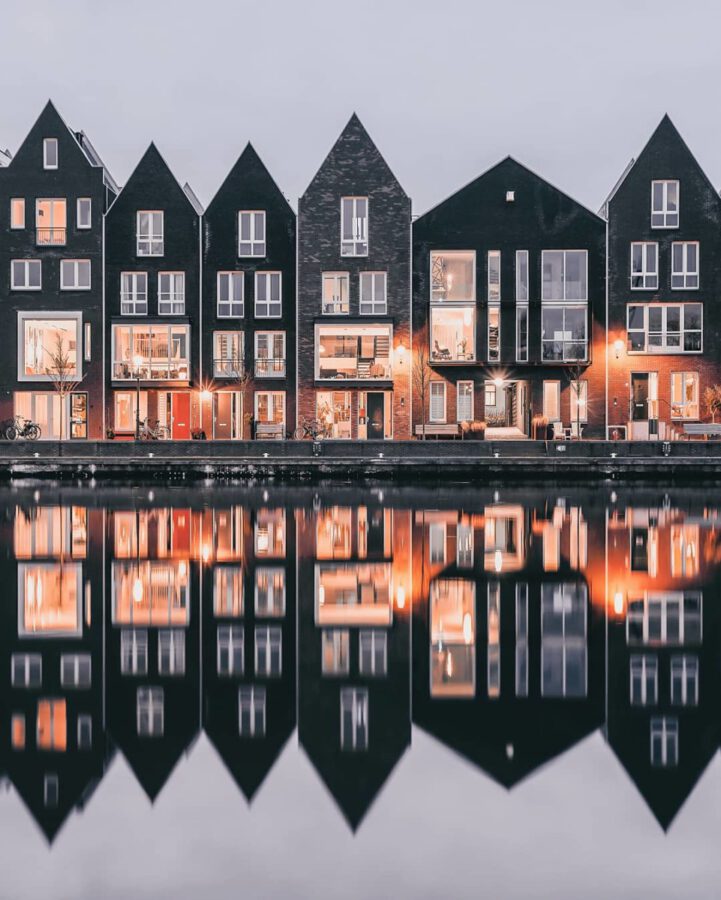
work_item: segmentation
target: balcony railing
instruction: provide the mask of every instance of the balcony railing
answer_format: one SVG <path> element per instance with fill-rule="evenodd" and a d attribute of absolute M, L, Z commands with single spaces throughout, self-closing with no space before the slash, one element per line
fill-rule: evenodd
<path fill-rule="evenodd" d="M 36 228 L 36 245 L 66 245 L 66 228 L 49 227 L 47 228 Z"/>
<path fill-rule="evenodd" d="M 323 358 L 319 365 L 317 379 L 382 380 L 392 380 L 392 368 L 389 358 L 363 358 L 339 356 L 332 358 Z"/>
<path fill-rule="evenodd" d="M 255 360 L 255 377 L 285 377 L 286 373 L 286 362 L 285 358 L 260 358 Z"/>
<path fill-rule="evenodd" d="M 245 374 L 245 363 L 243 358 L 229 358 L 214 358 L 213 363 L 213 369 L 215 377 L 243 378 Z"/>
<path fill-rule="evenodd" d="M 113 380 L 134 380 L 147 381 L 153 380 L 172 381 L 189 381 L 189 365 L 187 360 L 157 358 L 150 360 L 145 359 L 138 369 L 133 365 L 125 362 L 113 363 Z"/>

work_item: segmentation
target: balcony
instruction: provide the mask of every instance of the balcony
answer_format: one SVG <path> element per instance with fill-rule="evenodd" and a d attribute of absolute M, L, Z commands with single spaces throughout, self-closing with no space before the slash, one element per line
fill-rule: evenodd
<path fill-rule="evenodd" d="M 255 360 L 255 364 L 254 369 L 256 378 L 281 378 L 286 376 L 286 362 L 285 358 L 260 358 Z"/>
<path fill-rule="evenodd" d="M 245 362 L 243 358 L 213 358 L 213 370 L 214 376 L 219 377 L 242 379 L 245 375 Z"/>
<path fill-rule="evenodd" d="M 46 228 L 36 228 L 36 245 L 39 246 L 53 245 L 58 246 L 66 244 L 66 228 L 52 227 Z"/>

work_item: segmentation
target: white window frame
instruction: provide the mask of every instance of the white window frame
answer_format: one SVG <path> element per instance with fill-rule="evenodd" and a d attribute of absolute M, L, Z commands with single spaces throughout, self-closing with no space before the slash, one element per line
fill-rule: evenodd
<path fill-rule="evenodd" d="M 489 363 L 496 362 L 500 362 L 501 352 L 501 308 L 500 303 L 493 302 L 488 304 L 487 309 L 487 359 Z M 495 346 L 492 348 L 491 322 L 492 318 L 492 312 L 497 319 L 497 334 L 495 340 Z"/>
<path fill-rule="evenodd" d="M 166 677 L 185 676 L 185 631 L 181 628 L 172 628 L 170 629 L 159 629 L 158 634 L 158 675 Z"/>
<path fill-rule="evenodd" d="M 703 594 L 699 591 L 690 591 L 666 591 L 644 592 L 643 596 L 633 598 L 634 607 L 629 606 L 626 617 L 626 641 L 628 646 L 665 646 L 670 644 L 681 646 L 692 643 L 686 636 L 687 619 L 684 608 L 686 599 L 696 599 L 698 603 L 698 622 L 699 638 L 697 643 L 703 643 Z M 651 639 L 650 635 L 651 609 L 652 604 L 660 608 L 660 637 Z M 677 606 L 678 628 L 678 638 L 671 640 L 668 635 L 669 606 Z M 631 629 L 633 624 L 640 628 L 641 634 L 640 638 L 631 635 Z M 689 622 L 697 616 L 689 614 Z M 643 607 L 637 607 L 641 602 Z"/>
<path fill-rule="evenodd" d="M 457 422 L 468 421 L 474 421 L 474 382 L 471 380 L 462 380 L 457 382 L 456 387 L 456 418 Z M 470 386 L 470 415 L 461 417 L 461 389 L 462 385 L 465 388 Z"/>
<path fill-rule="evenodd" d="M 14 197 L 10 199 L 10 230 L 23 230 L 26 226 L 26 207 L 25 198 Z M 22 223 L 16 225 L 14 217 L 16 203 L 21 211 L 22 215 L 18 215 L 17 221 Z"/>
<path fill-rule="evenodd" d="M 245 273 L 241 271 L 218 271 L 216 278 L 216 318 L 244 318 L 244 301 Z M 220 300 L 220 294 L 221 280 L 227 278 L 228 286 L 228 300 Z M 230 290 L 235 286 L 240 285 L 240 297 L 236 296 L 234 290 Z"/>
<path fill-rule="evenodd" d="M 136 255 L 140 257 L 164 257 L 164 210 L 137 210 L 136 215 Z M 149 216 L 147 235 L 141 235 L 140 225 L 141 216 Z"/>
<path fill-rule="evenodd" d="M 648 290 L 657 290 L 659 285 L 659 246 L 657 242 L 643 241 L 635 241 L 630 244 L 630 289 L 635 291 Z M 634 271 L 634 249 L 641 247 L 641 269 Z M 655 256 L 655 266 L 651 268 L 648 261 L 649 248 L 653 248 Z M 640 279 L 641 284 L 634 284 L 635 279 Z"/>
<path fill-rule="evenodd" d="M 148 670 L 148 631 L 144 629 L 121 629 L 121 675 L 128 675 L 137 676 L 146 675 Z"/>
<path fill-rule="evenodd" d="M 703 304 L 693 301 L 686 303 L 671 303 L 667 302 L 657 303 L 641 303 L 631 302 L 626 304 L 627 314 L 626 326 L 627 338 L 627 351 L 629 355 L 646 355 L 671 354 L 697 355 L 703 353 L 704 335 L 704 327 Z M 699 306 L 701 311 L 701 329 L 688 329 L 689 333 L 697 334 L 700 330 L 700 348 L 696 350 L 686 350 L 684 346 L 687 330 L 685 326 L 685 312 L 687 306 Z M 649 322 L 649 312 L 650 308 L 660 308 L 662 312 L 662 324 L 660 333 L 662 337 L 662 343 L 658 345 L 650 345 L 649 340 L 650 331 Z M 668 329 L 667 322 L 668 310 L 680 308 L 679 345 L 668 345 Z M 636 328 L 630 329 L 630 308 L 641 306 L 644 311 L 644 322 L 643 329 Z M 630 342 L 630 331 L 638 335 L 642 330 L 644 334 L 644 350 L 632 349 Z"/>
<path fill-rule="evenodd" d="M 270 390 L 265 390 L 255 391 L 254 396 L 254 417 L 256 424 L 260 424 L 258 414 L 259 397 L 266 394 L 272 396 L 273 411 L 275 416 L 276 405 L 280 403 L 283 414 L 281 423 L 283 431 L 285 431 L 286 415 L 286 391 Z"/>
<path fill-rule="evenodd" d="M 286 585 L 285 568 L 277 566 L 258 566 L 255 572 L 254 607 L 256 617 L 281 618 L 285 615 L 286 603 Z M 261 603 L 261 595 L 259 587 L 259 576 L 266 579 L 265 600 L 264 604 Z M 281 581 L 276 591 L 276 580 L 277 576 L 281 576 Z"/>
<path fill-rule="evenodd" d="M 680 219 L 680 181 L 672 179 L 670 180 L 653 180 L 651 184 L 651 229 L 674 229 L 679 227 Z M 668 191 L 669 185 L 676 185 L 676 210 L 671 212 L 668 208 Z M 654 206 L 655 185 L 662 185 L 662 199 L 661 205 L 657 210 Z M 663 221 L 654 225 L 654 216 L 659 216 L 663 217 Z M 675 215 L 675 224 L 673 221 L 669 222 Z"/>
<path fill-rule="evenodd" d="M 541 294 L 543 303 L 560 303 L 577 304 L 588 303 L 588 250 L 580 248 L 564 248 L 562 249 L 548 249 L 542 250 L 542 261 L 541 270 L 543 274 L 545 263 L 545 258 L 547 254 L 562 254 L 563 258 L 562 273 L 562 277 L 563 297 L 549 297 L 545 296 L 546 290 L 546 284 L 542 277 L 542 283 Z M 567 268 L 566 257 L 572 253 L 574 254 L 579 253 L 583 254 L 585 270 L 585 296 L 576 298 L 567 297 L 567 283 L 566 272 Z"/>
<path fill-rule="evenodd" d="M 89 714 L 79 714 L 77 720 L 77 746 L 79 750 L 90 750 L 92 747 L 92 716 Z"/>
<path fill-rule="evenodd" d="M 655 706 L 658 702 L 658 656 L 649 654 L 632 654 L 629 661 L 629 702 L 634 706 Z M 640 682 L 640 688 L 638 694 L 634 686 L 637 678 Z M 652 689 L 649 695 L 649 681 L 651 681 Z"/>
<path fill-rule="evenodd" d="M 678 765 L 679 751 L 679 723 L 676 717 L 661 716 L 650 719 L 650 762 L 653 767 L 672 767 Z M 654 752 L 654 738 L 661 738 L 661 756 L 656 756 Z"/>
<path fill-rule="evenodd" d="M 429 383 L 429 423 L 445 423 L 447 420 L 447 396 L 446 381 L 432 380 Z M 434 387 L 441 388 L 436 395 L 436 400 L 442 396 L 443 410 L 442 417 L 434 416 Z"/>
<path fill-rule="evenodd" d="M 368 749 L 369 737 L 369 693 L 367 688 L 353 687 L 341 688 L 340 697 L 340 749 L 347 751 L 363 751 Z M 352 722 L 350 734 L 346 734 L 344 712 L 350 712 Z"/>
<path fill-rule="evenodd" d="M 38 291 L 42 290 L 42 261 L 38 259 L 11 259 L 11 290 L 24 291 Z M 40 284 L 37 286 L 29 286 L 29 272 L 31 264 L 36 265 L 40 274 Z M 22 269 L 24 276 L 24 283 L 18 283 L 16 279 L 16 264 L 23 264 Z"/>
<path fill-rule="evenodd" d="M 11 686 L 15 688 L 38 688 L 42 686 L 43 676 L 43 659 L 41 654 L 37 653 L 13 653 L 11 656 Z M 37 666 L 37 678 L 32 678 L 32 668 Z M 16 678 L 17 672 L 21 672 L 22 678 Z"/>
<path fill-rule="evenodd" d="M 245 370 L 244 339 L 244 332 L 240 330 L 221 330 L 213 331 L 213 371 L 214 377 L 227 378 L 236 378 L 243 375 Z M 231 351 L 230 355 L 223 356 L 219 350 L 221 343 L 220 338 L 226 336 L 226 347 Z M 233 353 L 233 344 L 237 344 L 238 353 Z"/>
<path fill-rule="evenodd" d="M 255 273 L 254 290 L 254 312 L 255 318 L 282 318 L 283 297 L 282 271 L 259 271 Z M 260 286 L 263 282 L 265 286 L 265 300 L 259 300 Z M 277 298 L 273 297 L 272 287 L 277 282 Z"/>
<path fill-rule="evenodd" d="M 164 688 L 156 686 L 139 686 L 136 693 L 136 723 L 138 736 L 145 737 L 162 737 L 164 733 Z"/>
<path fill-rule="evenodd" d="M 261 258 L 267 255 L 266 210 L 238 210 L 238 258 Z M 248 220 L 250 227 L 250 236 L 248 240 L 242 240 L 242 224 L 245 217 L 249 217 Z M 262 222 L 262 238 L 255 237 L 256 227 L 256 221 Z M 247 252 L 243 252 L 243 245 L 247 245 Z"/>
<path fill-rule="evenodd" d="M 79 230 L 88 230 L 92 228 L 92 202 L 91 198 L 83 197 L 76 200 L 76 228 Z M 84 204 L 87 204 L 87 216 L 84 216 L 81 211 Z"/>
<path fill-rule="evenodd" d="M 76 324 L 76 365 L 74 374 L 68 373 L 68 377 L 78 381 L 82 380 L 83 370 L 82 337 L 83 333 L 82 322 L 82 312 L 57 312 L 49 311 L 20 311 L 17 315 L 17 380 L 23 382 L 39 382 L 48 383 L 53 380 L 49 374 L 33 375 L 28 375 L 24 373 L 25 363 L 25 325 L 26 321 L 45 320 L 74 320 Z"/>
<path fill-rule="evenodd" d="M 185 271 L 160 271 L 157 277 L 158 315 L 185 315 Z M 167 290 L 163 290 L 163 279 L 167 279 Z"/>
<path fill-rule="evenodd" d="M 677 372 L 675 371 L 671 373 L 670 380 L 671 412 L 671 420 L 686 421 L 698 420 L 700 413 L 700 376 L 698 371 L 689 371 Z M 678 401 L 674 400 L 674 376 L 683 376 L 685 382 L 686 376 L 691 376 L 694 380 L 694 400 L 687 402 L 684 397 Z M 698 414 L 694 416 L 675 415 L 673 411 L 675 406 L 684 408 L 688 406 L 695 406 Z"/>
<path fill-rule="evenodd" d="M 266 331 L 255 331 L 254 342 L 255 378 L 284 378 L 286 374 L 286 331 Z M 281 356 L 270 355 L 271 349 L 274 355 L 277 338 L 281 338 L 282 345 Z M 261 358 L 259 344 L 261 339 L 265 339 L 267 356 Z"/>
<path fill-rule="evenodd" d="M 79 653 L 77 654 L 62 654 L 60 662 L 61 685 L 65 688 L 89 689 L 92 685 L 92 659 L 90 653 Z M 87 673 L 87 678 L 82 677 Z"/>
<path fill-rule="evenodd" d="M 348 272 L 322 272 L 321 297 L 321 310 L 323 315 L 348 315 L 350 310 L 350 276 Z M 334 285 L 333 290 L 333 301 L 332 306 L 327 307 L 324 300 L 325 292 L 325 285 L 327 281 L 332 281 Z M 345 304 L 343 303 L 341 285 L 345 286 Z"/>
<path fill-rule="evenodd" d="M 47 170 L 57 170 L 59 166 L 59 152 L 58 139 L 53 137 L 43 139 L 43 168 Z M 49 152 L 50 148 L 54 148 L 54 162 L 49 162 L 50 153 Z"/>
<path fill-rule="evenodd" d="M 367 257 L 369 253 L 369 198 L 365 196 L 343 196 L 340 202 L 340 215 L 341 219 L 340 238 L 340 257 Z M 344 240 L 345 224 L 344 206 L 349 200 L 352 208 L 352 238 Z M 364 201 L 366 213 L 364 217 L 357 215 L 359 201 Z"/>
<path fill-rule="evenodd" d="M 92 276 L 91 261 L 86 259 L 62 259 L 60 262 L 60 290 L 90 291 L 92 284 Z M 88 274 L 88 282 L 87 286 L 80 286 L 80 266 L 87 266 Z M 73 278 L 72 282 L 68 283 L 67 278 L 67 273 L 69 269 L 72 274 Z"/>
<path fill-rule="evenodd" d="M 487 254 L 487 301 L 489 305 L 494 304 L 499 304 L 501 300 L 501 250 L 489 250 Z"/>
<path fill-rule="evenodd" d="M 529 305 L 526 303 L 516 305 L 516 362 L 528 362 L 529 354 Z M 525 351 L 522 351 L 520 338 L 521 330 L 521 322 L 525 320 Z"/>
<path fill-rule="evenodd" d="M 148 315 L 148 272 L 121 272 L 120 279 L 120 313 L 124 316 Z M 139 288 L 140 283 L 144 283 L 144 289 Z M 131 290 L 125 290 L 129 286 Z"/>
<path fill-rule="evenodd" d="M 675 706 L 697 706 L 699 698 L 699 657 L 691 654 L 672 655 L 670 662 L 670 688 L 671 704 Z M 680 675 L 680 695 L 676 695 L 676 675 Z"/>
<path fill-rule="evenodd" d="M 515 300 L 518 305 L 529 304 L 530 283 L 529 254 L 529 250 L 517 250 L 515 256 Z M 525 279 L 523 276 L 525 270 Z"/>
<path fill-rule="evenodd" d="M 558 380 L 544 380 L 542 383 L 542 415 L 547 418 L 549 422 L 561 421 L 561 382 Z M 550 403 L 547 403 L 547 392 L 550 400 L 550 390 L 554 391 L 553 404 L 556 408 L 557 416 L 552 416 L 549 409 Z"/>
<path fill-rule="evenodd" d="M 359 313 L 361 316 L 366 315 L 387 315 L 387 272 L 381 271 L 365 271 L 360 273 L 359 278 Z M 370 299 L 363 299 L 364 293 L 364 282 L 370 282 Z M 377 288 L 379 283 L 382 284 L 382 296 L 379 300 Z"/>
<path fill-rule="evenodd" d="M 216 637 L 216 672 L 219 676 L 224 678 L 243 675 L 245 668 L 245 629 L 243 624 L 233 623 L 222 623 L 217 626 Z"/>
<path fill-rule="evenodd" d="M 562 303 L 556 303 L 548 301 L 542 304 L 541 315 L 541 360 L 544 365 L 557 365 L 569 362 L 578 364 L 587 362 L 589 351 L 589 326 L 588 303 L 583 301 L 573 301 Z M 543 338 L 543 315 L 546 310 L 560 310 L 563 315 L 563 336 L 570 333 L 566 327 L 566 313 L 573 310 L 582 310 L 584 314 L 584 340 L 579 340 L 572 338 L 566 339 L 565 337 L 559 341 L 554 338 Z M 544 353 L 544 344 L 554 345 L 559 343 L 563 346 L 562 358 L 545 358 Z M 566 349 L 577 344 L 584 344 L 585 351 L 582 358 L 569 355 Z"/>
<path fill-rule="evenodd" d="M 388 636 L 386 631 L 382 629 L 361 629 L 358 634 L 359 672 L 360 676 L 375 677 L 386 677 L 388 670 Z"/>
<path fill-rule="evenodd" d="M 256 625 L 254 632 L 254 669 L 256 676 L 267 678 L 281 678 L 283 669 L 283 639 L 282 628 L 277 625 L 264 625 Z"/>
<path fill-rule="evenodd" d="M 266 728 L 266 690 L 264 686 L 256 685 L 241 685 L 238 690 L 238 728 L 240 737 L 259 738 L 265 736 Z M 248 719 L 248 727 L 244 729 L 244 711 L 247 711 Z"/>
<path fill-rule="evenodd" d="M 89 362 L 92 360 L 92 344 L 91 340 L 92 336 L 92 326 L 90 322 L 84 322 L 84 361 Z"/>
<path fill-rule="evenodd" d="M 671 247 L 671 290 L 698 290 L 700 282 L 700 243 L 696 241 L 673 241 Z M 695 247 L 696 254 L 695 268 L 690 268 L 688 259 L 690 247 Z M 676 268 L 675 256 L 677 248 L 680 248 L 681 258 L 681 269 Z M 681 283 L 673 283 L 680 278 Z"/>

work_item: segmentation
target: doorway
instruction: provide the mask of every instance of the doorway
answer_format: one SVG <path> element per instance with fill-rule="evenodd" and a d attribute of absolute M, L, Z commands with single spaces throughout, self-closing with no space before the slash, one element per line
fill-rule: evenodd
<path fill-rule="evenodd" d="M 74 392 L 70 394 L 70 437 L 75 440 L 88 438 L 88 396 L 87 392 Z"/>
<path fill-rule="evenodd" d="M 385 433 L 385 400 L 383 392 L 366 392 L 367 439 L 384 439 Z"/>
<path fill-rule="evenodd" d="M 242 437 L 242 394 L 238 391 L 219 391 L 214 393 L 213 436 L 215 440 L 236 440 Z"/>
<path fill-rule="evenodd" d="M 189 440 L 191 436 L 190 421 L 190 392 L 173 392 L 170 394 L 171 402 L 171 434 L 173 440 Z"/>
<path fill-rule="evenodd" d="M 486 439 L 522 439 L 528 437 L 529 416 L 528 383 L 524 381 L 510 381 L 499 379 L 487 380 L 484 385 L 484 419 L 487 425 Z"/>
<path fill-rule="evenodd" d="M 630 396 L 631 439 L 637 440 L 658 439 L 658 376 L 656 372 L 637 372 L 631 373 Z"/>

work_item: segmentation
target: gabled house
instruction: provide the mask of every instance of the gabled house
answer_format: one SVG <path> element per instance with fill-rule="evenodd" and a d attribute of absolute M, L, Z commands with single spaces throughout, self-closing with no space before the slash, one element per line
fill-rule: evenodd
<path fill-rule="evenodd" d="M 409 438 L 410 434 L 410 238 L 411 202 L 356 115 L 352 116 L 298 203 L 298 420 L 318 419 L 326 437 L 337 439 L 372 439 Z"/>
<path fill-rule="evenodd" d="M 204 399 L 203 426 L 208 438 L 227 440 L 258 437 L 284 437 L 295 429 L 296 327 L 296 215 L 250 142 L 237 160 L 205 212 L 203 219 L 203 326 L 202 343 Z"/>
<path fill-rule="evenodd" d="M 0 408 L 1 420 L 18 414 L 39 424 L 42 439 L 100 439 L 103 435 L 103 215 L 119 190 L 84 133 L 70 130 L 52 103 L 48 102 L 13 158 L 0 168 L 0 292 L 3 298 L 0 314 L 0 327 L 7 340 L 0 364 L 0 382 L 3 386 Z"/>
<path fill-rule="evenodd" d="M 120 438 L 133 437 L 146 420 L 159 426 L 159 435 L 174 439 L 189 439 L 200 426 L 200 217 L 194 195 L 181 186 L 152 142 L 107 213 L 105 227 L 105 323 L 107 394 L 107 422 L 110 435 Z"/>

